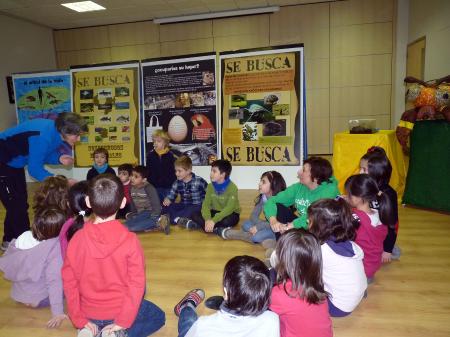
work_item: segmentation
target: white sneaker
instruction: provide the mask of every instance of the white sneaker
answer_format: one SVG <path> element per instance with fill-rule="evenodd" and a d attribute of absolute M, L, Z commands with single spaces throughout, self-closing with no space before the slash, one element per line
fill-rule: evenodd
<path fill-rule="evenodd" d="M 78 333 L 77 337 L 95 337 L 91 330 L 87 328 L 83 328 L 79 330 L 78 329 Z"/>

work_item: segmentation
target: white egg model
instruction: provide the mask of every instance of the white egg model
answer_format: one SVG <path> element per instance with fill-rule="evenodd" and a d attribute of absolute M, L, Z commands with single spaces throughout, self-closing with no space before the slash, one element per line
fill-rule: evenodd
<path fill-rule="evenodd" d="M 179 142 L 183 141 L 186 137 L 188 133 L 188 128 L 187 124 L 184 119 L 180 116 L 176 115 L 170 121 L 168 125 L 168 135 L 170 136 L 171 140 L 175 142 Z"/>

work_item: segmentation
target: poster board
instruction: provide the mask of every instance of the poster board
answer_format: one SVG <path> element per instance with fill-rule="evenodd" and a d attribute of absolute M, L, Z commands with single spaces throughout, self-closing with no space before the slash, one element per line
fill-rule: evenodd
<path fill-rule="evenodd" d="M 176 155 L 188 155 L 195 166 L 203 166 L 208 165 L 217 158 L 217 128 L 216 57 L 215 53 L 208 53 L 175 57 L 144 60 L 141 64 L 144 122 L 145 152 L 146 156 L 153 148 L 153 142 L 152 135 L 155 130 L 161 129 L 167 132 L 171 139 L 170 147 Z"/>
<path fill-rule="evenodd" d="M 125 62 L 92 66 L 77 66 L 70 69 L 72 85 L 73 101 L 73 111 L 80 114 L 88 122 L 89 132 L 81 137 L 80 141 L 75 147 L 75 166 L 84 167 L 92 166 L 93 162 L 92 156 L 95 149 L 101 147 L 108 149 L 110 166 L 117 166 L 124 163 L 137 164 L 139 160 L 140 148 L 139 136 L 140 132 L 139 113 L 140 109 L 139 102 L 139 62 Z"/>
<path fill-rule="evenodd" d="M 304 68 L 303 45 L 293 45 L 284 47 L 274 47 L 270 49 L 249 50 L 220 53 L 222 145 L 222 157 L 229 160 L 233 166 L 297 166 L 302 164 L 304 156 L 304 146 L 306 141 L 304 114 L 305 109 L 304 90 Z"/>
<path fill-rule="evenodd" d="M 50 72 L 41 72 L 17 74 L 12 74 L 14 89 L 16 113 L 18 124 L 19 124 L 31 119 L 40 118 L 56 119 L 57 113 L 71 111 L 71 100 L 70 73 L 67 71 L 54 71 Z"/>

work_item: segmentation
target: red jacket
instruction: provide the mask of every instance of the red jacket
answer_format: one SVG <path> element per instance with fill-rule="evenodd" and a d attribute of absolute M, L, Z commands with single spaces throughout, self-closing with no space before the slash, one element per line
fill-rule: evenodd
<path fill-rule="evenodd" d="M 86 223 L 83 228 L 76 233 L 69 243 L 62 271 L 64 290 L 67 301 L 69 315 L 75 327 L 80 328 L 84 327 L 89 319 L 114 320 L 115 324 L 128 329 L 134 321 L 144 294 L 145 284 L 145 265 L 143 253 L 140 243 L 135 234 L 128 231 L 126 227 L 116 220 L 96 224 Z"/>

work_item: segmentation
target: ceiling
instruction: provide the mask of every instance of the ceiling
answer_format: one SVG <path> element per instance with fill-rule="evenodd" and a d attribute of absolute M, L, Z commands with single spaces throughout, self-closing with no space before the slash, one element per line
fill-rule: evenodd
<path fill-rule="evenodd" d="M 77 0 L 0 0 L 0 13 L 46 26 L 55 29 L 63 29 L 121 23 L 149 20 L 155 18 L 188 15 L 212 12 L 271 6 L 277 5 L 282 6 L 320 2 L 324 2 L 328 0 L 92 0 L 103 6 L 107 10 L 83 13 L 78 13 L 60 5 L 62 3 L 79 1 Z"/>

